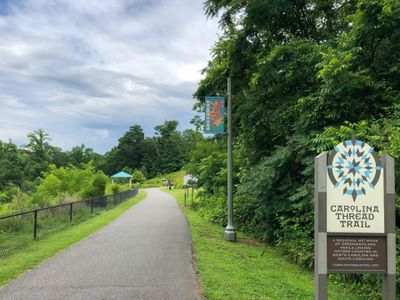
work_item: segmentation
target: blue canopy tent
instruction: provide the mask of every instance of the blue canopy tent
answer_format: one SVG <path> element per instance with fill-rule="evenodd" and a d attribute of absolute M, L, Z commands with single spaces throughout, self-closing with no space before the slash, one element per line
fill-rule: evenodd
<path fill-rule="evenodd" d="M 112 181 L 114 184 L 114 179 L 129 179 L 130 186 L 132 186 L 132 178 L 133 176 L 123 171 L 119 172 L 111 176 Z"/>

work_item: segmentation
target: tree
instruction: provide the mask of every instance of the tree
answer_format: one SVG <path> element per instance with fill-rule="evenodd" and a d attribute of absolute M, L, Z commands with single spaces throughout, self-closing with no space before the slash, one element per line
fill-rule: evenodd
<path fill-rule="evenodd" d="M 17 146 L 10 141 L 6 143 L 1 141 L 0 142 L 0 190 L 2 190 L 6 187 L 10 185 L 15 185 L 22 188 L 23 178 L 23 165 L 21 157 L 19 152 Z"/>
<path fill-rule="evenodd" d="M 43 172 L 47 171 L 51 162 L 51 154 L 53 147 L 47 142 L 51 140 L 48 133 L 46 133 L 43 129 L 39 129 L 32 132 L 27 135 L 28 139 L 28 144 L 24 145 L 25 153 L 24 157 L 25 163 L 25 167 L 24 171 L 25 175 L 30 181 L 34 181 L 41 176 Z"/>
<path fill-rule="evenodd" d="M 47 133 L 42 129 L 37 129 L 27 135 L 28 141 L 28 143 L 24 148 L 31 152 L 36 159 L 37 157 L 37 160 L 48 161 L 50 160 L 50 156 L 49 154 L 51 147 L 49 143 L 47 142 L 51 140 L 48 133 Z"/>
<path fill-rule="evenodd" d="M 162 173 L 170 173 L 181 169 L 183 165 L 185 158 L 185 153 L 183 141 L 181 134 L 177 131 L 178 121 L 172 120 L 174 121 L 165 121 L 163 125 L 159 125 L 155 127 L 156 135 L 156 143 L 159 155 L 158 166 L 158 170 Z"/>
<path fill-rule="evenodd" d="M 104 162 L 101 168 L 106 174 L 110 176 L 121 170 L 122 166 L 120 161 L 119 160 L 119 149 L 116 147 L 114 147 L 104 155 Z"/>
<path fill-rule="evenodd" d="M 146 177 L 150 178 L 156 176 L 159 171 L 158 163 L 159 161 L 159 154 L 157 146 L 157 142 L 155 138 L 146 137 L 142 142 L 141 141 L 140 147 L 142 155 L 141 162 L 141 171 Z"/>
<path fill-rule="evenodd" d="M 146 178 L 140 170 L 134 169 L 136 170 L 133 170 L 132 178 L 132 182 L 137 183 L 143 183 L 146 179 Z"/>
<path fill-rule="evenodd" d="M 144 134 L 142 128 L 138 125 L 132 125 L 129 129 L 119 140 L 118 145 L 105 154 L 104 163 L 102 168 L 109 176 L 119 171 L 124 167 L 127 167 L 131 169 L 140 168 L 142 165 L 143 152 L 142 151 L 142 144 L 144 140 Z"/>
<path fill-rule="evenodd" d="M 141 164 L 142 157 L 142 153 L 139 145 L 143 142 L 144 138 L 144 134 L 142 128 L 138 125 L 132 125 L 129 129 L 119 140 L 117 156 L 120 161 L 120 165 L 127 166 L 131 168 L 140 168 Z"/>
<path fill-rule="evenodd" d="M 192 129 L 186 129 L 181 134 L 183 142 L 185 162 L 188 162 L 190 159 L 190 155 L 192 150 L 195 149 L 197 144 L 201 143 L 205 140 L 202 134 L 198 131 L 196 131 Z"/>
<path fill-rule="evenodd" d="M 69 157 L 68 152 L 63 152 L 61 148 L 57 147 L 51 146 L 50 153 L 49 152 L 51 159 L 51 163 L 59 167 L 67 166 L 70 161 Z"/>
<path fill-rule="evenodd" d="M 101 164 L 103 159 L 102 155 L 95 153 L 93 149 L 92 148 L 88 148 L 83 144 L 80 146 L 76 146 L 66 153 L 68 158 L 68 162 L 73 165 L 78 167 L 84 165 L 88 164 L 91 160 L 92 161 L 94 166 L 98 169 Z"/>

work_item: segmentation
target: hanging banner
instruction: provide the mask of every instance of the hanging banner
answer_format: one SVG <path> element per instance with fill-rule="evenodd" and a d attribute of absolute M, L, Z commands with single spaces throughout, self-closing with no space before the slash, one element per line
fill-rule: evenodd
<path fill-rule="evenodd" d="M 210 134 L 224 134 L 224 97 L 218 96 L 213 97 L 205 97 L 205 133 Z"/>

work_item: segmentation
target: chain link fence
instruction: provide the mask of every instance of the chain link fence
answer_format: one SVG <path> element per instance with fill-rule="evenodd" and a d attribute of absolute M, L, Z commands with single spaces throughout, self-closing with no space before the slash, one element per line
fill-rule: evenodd
<path fill-rule="evenodd" d="M 107 195 L 79 201 L 75 202 L 70 202 L 16 213 L 4 216 L 0 216 L 0 257 L 8 256 L 25 247 L 34 240 L 41 238 L 53 232 L 59 231 L 71 225 L 80 223 L 104 211 L 115 207 L 126 200 L 135 196 L 138 192 L 138 188 L 111 195 Z"/>

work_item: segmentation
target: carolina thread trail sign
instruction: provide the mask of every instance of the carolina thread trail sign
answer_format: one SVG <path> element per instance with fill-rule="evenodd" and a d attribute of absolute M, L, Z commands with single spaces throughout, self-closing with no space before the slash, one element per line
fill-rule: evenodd
<path fill-rule="evenodd" d="M 315 232 L 314 237 L 315 247 L 314 251 L 315 261 L 315 299 L 322 300 L 327 298 L 327 274 L 361 273 L 383 274 L 383 300 L 396 299 L 396 247 L 395 222 L 394 158 L 384 153 L 380 158 L 371 146 L 354 138 L 337 145 L 329 154 L 323 153 L 315 157 Z"/>

